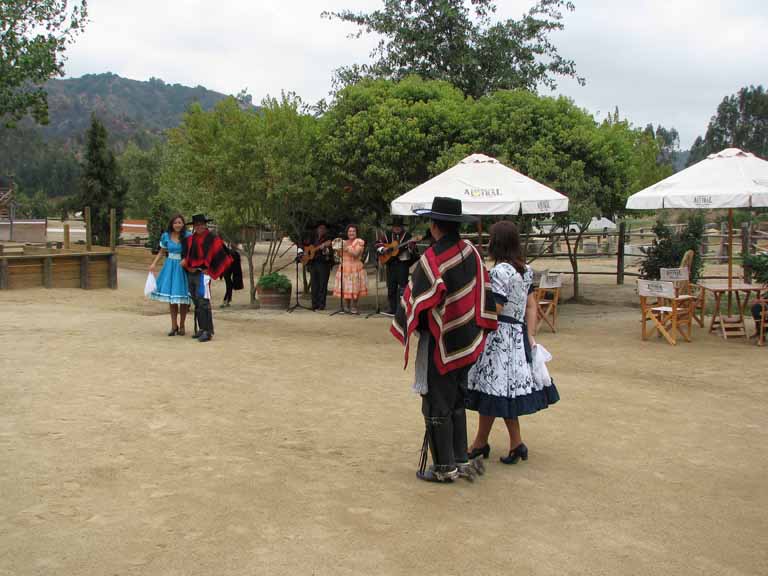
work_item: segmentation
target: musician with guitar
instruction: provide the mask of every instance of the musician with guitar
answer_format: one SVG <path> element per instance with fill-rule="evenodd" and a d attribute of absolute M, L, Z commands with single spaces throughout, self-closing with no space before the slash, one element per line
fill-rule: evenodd
<path fill-rule="evenodd" d="M 332 240 L 328 235 L 327 223 L 320 221 L 317 225 L 310 241 L 305 245 L 300 257 L 303 264 L 310 269 L 311 288 L 312 310 L 324 310 L 326 306 L 327 289 L 331 270 L 334 264 L 334 259 L 331 244 Z"/>
<path fill-rule="evenodd" d="M 404 227 L 402 217 L 393 217 L 391 225 L 391 230 L 380 236 L 375 245 L 380 265 L 385 265 L 387 270 L 388 310 L 386 315 L 394 315 L 397 310 L 398 303 L 408 283 L 410 266 L 419 258 L 418 250 L 415 244 L 421 238 L 414 238 Z"/>

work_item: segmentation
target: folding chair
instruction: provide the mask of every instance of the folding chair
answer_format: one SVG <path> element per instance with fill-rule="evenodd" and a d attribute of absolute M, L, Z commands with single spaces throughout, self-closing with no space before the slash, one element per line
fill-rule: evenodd
<path fill-rule="evenodd" d="M 700 287 L 690 283 L 690 271 L 692 267 L 695 254 L 693 250 L 687 250 L 681 259 L 680 268 L 686 268 L 689 272 L 685 289 L 683 293 L 691 295 L 694 299 L 693 319 L 698 323 L 700 327 L 704 327 L 705 291 Z"/>
<path fill-rule="evenodd" d="M 556 331 L 557 311 L 562 283 L 562 274 L 557 274 L 543 273 L 540 278 L 538 288 L 536 289 L 537 311 L 537 332 L 542 322 L 546 323 L 554 334 Z"/>
<path fill-rule="evenodd" d="M 676 297 L 681 298 L 689 298 L 693 300 L 692 317 L 698 323 L 700 327 L 704 327 L 704 291 L 697 287 L 691 284 L 689 268 L 685 266 L 678 268 L 660 268 L 660 280 L 674 282 Z"/>
<path fill-rule="evenodd" d="M 684 296 L 679 298 L 676 294 L 674 282 L 660 281 L 638 280 L 638 291 L 642 313 L 642 339 L 646 341 L 649 335 L 656 331 L 672 345 L 676 345 L 677 341 L 676 334 L 682 336 L 687 342 L 691 341 L 693 309 L 693 298 Z M 649 334 L 648 325 L 650 321 L 652 325 Z"/>

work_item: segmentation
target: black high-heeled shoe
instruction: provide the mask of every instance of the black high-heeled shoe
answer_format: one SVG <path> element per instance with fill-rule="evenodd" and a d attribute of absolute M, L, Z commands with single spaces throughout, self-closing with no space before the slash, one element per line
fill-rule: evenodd
<path fill-rule="evenodd" d="M 489 457 L 490 451 L 490 447 L 488 443 L 485 446 L 478 448 L 473 449 L 468 455 L 469 459 L 473 460 L 477 458 L 482 455 L 483 458 L 486 459 Z"/>
<path fill-rule="evenodd" d="M 179 331 L 178 328 L 173 328 L 168 334 L 169 337 L 175 336 L 177 335 Z"/>
<path fill-rule="evenodd" d="M 521 459 L 526 462 L 528 458 L 528 448 L 524 443 L 520 443 L 515 449 L 510 451 L 508 456 L 499 458 L 502 463 L 510 465 L 515 464 Z"/>

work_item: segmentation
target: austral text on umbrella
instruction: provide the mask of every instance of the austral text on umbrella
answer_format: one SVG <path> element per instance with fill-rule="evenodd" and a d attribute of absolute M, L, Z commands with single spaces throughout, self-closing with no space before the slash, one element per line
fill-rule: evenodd
<path fill-rule="evenodd" d="M 469 189 L 468 187 L 465 191 L 465 196 L 478 197 L 496 197 L 501 196 L 501 188 L 475 188 Z"/>

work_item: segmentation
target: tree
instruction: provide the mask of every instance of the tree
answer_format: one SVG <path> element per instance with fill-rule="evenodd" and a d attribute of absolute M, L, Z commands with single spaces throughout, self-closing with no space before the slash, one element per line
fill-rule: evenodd
<path fill-rule="evenodd" d="M 716 113 L 711 119 L 704 136 L 697 137 L 692 147 L 688 162 L 689 166 L 702 160 L 710 154 L 719 152 L 726 148 L 735 147 L 764 158 L 768 158 L 768 94 L 762 86 L 743 88 L 736 94 L 725 97 L 718 107 Z"/>
<path fill-rule="evenodd" d="M 148 218 L 150 211 L 150 200 L 159 194 L 159 181 L 163 148 L 158 144 L 147 150 L 143 150 L 131 141 L 118 159 L 119 168 L 127 186 L 126 195 L 126 212 L 129 217 L 136 218 Z"/>
<path fill-rule="evenodd" d="M 256 299 L 256 292 L 254 256 L 259 229 L 269 225 L 275 234 L 262 267 L 262 273 L 272 270 L 284 233 L 294 236 L 306 221 L 312 206 L 317 204 L 314 174 L 316 170 L 314 156 L 317 119 L 302 112 L 300 99 L 284 94 L 280 99 L 266 98 L 260 112 L 242 108 L 236 99 L 231 98 L 220 103 L 211 112 L 205 112 L 198 106 L 191 107 L 180 127 L 171 131 L 161 177 L 161 190 L 169 202 L 176 202 L 190 210 L 200 210 L 214 215 L 222 231 L 232 239 L 242 244 L 249 264 L 250 294 L 252 304 Z"/>
<path fill-rule="evenodd" d="M 585 80 L 576 74 L 575 63 L 562 57 L 549 39 L 550 33 L 564 29 L 563 12 L 575 10 L 571 0 L 538 0 L 522 18 L 493 22 L 497 4 L 491 0 L 471 0 L 469 7 L 465 0 L 383 0 L 383 8 L 367 13 L 348 10 L 322 13 L 324 17 L 352 23 L 359 27 L 356 37 L 372 32 L 382 37 L 371 55 L 373 64 L 343 68 L 338 71 L 336 81 L 343 86 L 367 77 L 399 80 L 413 74 L 429 79 L 449 81 L 465 94 L 476 98 L 500 89 L 525 89 L 534 91 L 540 84 L 552 89 L 557 87 L 555 76 L 575 78 L 582 85 Z"/>
<path fill-rule="evenodd" d="M 37 122 L 45 124 L 48 120 L 48 110 L 46 93 L 42 85 L 51 78 L 63 75 L 64 53 L 67 45 L 83 30 L 87 20 L 87 0 L 70 2 L 66 0 L 0 0 L 0 120 L 9 125 L 30 113 Z"/>
<path fill-rule="evenodd" d="M 93 114 L 90 127 L 86 134 L 86 145 L 82 170 L 80 195 L 77 202 L 80 208 L 91 207 L 91 228 L 96 244 L 108 245 L 110 237 L 110 209 L 115 207 L 117 214 L 117 229 L 119 230 L 123 219 L 125 195 L 125 185 L 121 178 L 115 156 L 109 147 L 107 131 L 97 118 Z"/>
<path fill-rule="evenodd" d="M 388 213 L 391 200 L 428 179 L 442 153 L 456 141 L 461 142 L 465 136 L 469 102 L 460 91 L 445 82 L 423 80 L 417 77 L 410 77 L 398 82 L 383 80 L 366 80 L 340 90 L 333 104 L 322 117 L 322 144 L 320 165 L 324 172 L 324 188 L 335 201 L 336 215 L 361 224 L 375 224 Z"/>

